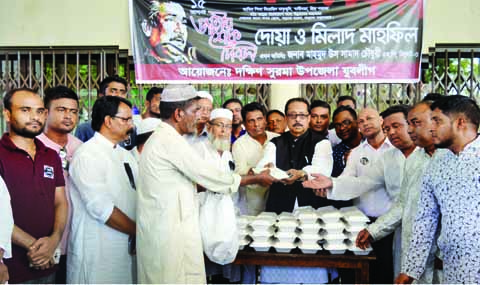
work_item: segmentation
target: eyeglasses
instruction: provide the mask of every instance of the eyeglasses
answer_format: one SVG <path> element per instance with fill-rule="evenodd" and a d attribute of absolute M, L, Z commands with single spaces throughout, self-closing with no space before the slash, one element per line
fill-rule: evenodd
<path fill-rule="evenodd" d="M 126 117 L 117 116 L 113 116 L 111 117 L 120 119 L 125 123 L 132 123 L 133 121 L 133 117 L 125 118 Z"/>
<path fill-rule="evenodd" d="M 292 120 L 294 120 L 298 118 L 302 119 L 302 120 L 306 119 L 309 115 L 309 114 L 298 113 L 300 114 L 287 114 L 287 117 Z"/>
<path fill-rule="evenodd" d="M 345 120 L 340 123 L 334 123 L 333 126 L 334 128 L 347 127 L 351 125 L 352 123 L 352 121 L 350 120 Z"/>
<path fill-rule="evenodd" d="M 61 160 L 62 166 L 63 169 L 67 171 L 68 171 L 69 165 L 69 161 L 67 159 L 67 151 L 65 146 L 59 150 L 59 156 Z"/>
<path fill-rule="evenodd" d="M 210 124 L 218 127 L 222 129 L 226 129 L 227 130 L 232 129 L 232 125 L 226 125 L 222 123 L 210 123 Z"/>

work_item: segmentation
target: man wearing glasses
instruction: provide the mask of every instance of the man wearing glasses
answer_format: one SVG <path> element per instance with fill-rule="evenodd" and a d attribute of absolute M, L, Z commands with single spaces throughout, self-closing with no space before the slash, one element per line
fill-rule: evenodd
<path fill-rule="evenodd" d="M 311 206 L 316 208 L 333 204 L 327 199 L 316 197 L 312 190 L 302 187 L 301 181 L 305 180 L 310 174 L 319 172 L 327 175 L 331 174 L 333 164 L 331 144 L 325 136 L 313 132 L 309 129 L 310 117 L 310 107 L 308 101 L 302 98 L 293 98 L 286 103 L 285 112 L 289 131 L 271 140 L 265 148 L 264 156 L 257 165 L 257 169 L 267 166 L 274 166 L 288 173 L 290 177 L 273 184 L 269 189 L 269 193 L 266 204 L 266 211 L 279 213 L 284 212 L 291 212 L 298 207 L 305 206 Z M 327 268 L 273 267 L 262 267 L 261 283 L 329 283 Z"/>
<path fill-rule="evenodd" d="M 41 98 L 35 91 L 26 88 L 10 90 L 4 97 L 5 116 L 8 123 L 9 132 L 4 134 L 0 141 L 0 173 L 9 191 L 15 226 L 12 235 L 12 258 L 4 261 L 9 268 L 10 283 L 54 283 L 57 267 L 53 258 L 55 251 L 60 244 L 67 218 L 68 206 L 64 190 L 64 180 L 61 163 L 58 154 L 36 138 L 44 129 L 47 111 Z"/>
<path fill-rule="evenodd" d="M 56 151 L 61 159 L 64 178 L 66 182 L 65 190 L 69 208 L 71 209 L 71 202 L 69 198 L 68 189 L 69 186 L 67 182 L 69 178 L 68 171 L 69 165 L 76 150 L 82 143 L 78 138 L 74 137 L 71 133 L 75 127 L 78 121 L 79 102 L 77 94 L 71 89 L 64 86 L 59 86 L 45 90 L 44 103 L 48 111 L 48 115 L 45 127 L 44 132 L 37 137 L 41 141 L 48 147 Z M 66 225 L 60 245 L 61 255 L 60 264 L 56 276 L 56 283 L 62 284 L 66 283 L 66 258 L 68 238 L 72 211 L 70 210 L 68 216 Z"/>
<path fill-rule="evenodd" d="M 348 156 L 351 150 L 358 146 L 362 140 L 362 136 L 359 130 L 357 120 L 357 115 L 354 109 L 349 106 L 340 106 L 333 112 L 333 126 L 335 129 L 337 135 L 342 141 L 333 148 L 333 158 L 334 162 L 331 177 L 338 177 L 344 170 Z"/>
<path fill-rule="evenodd" d="M 71 189 L 70 193 L 73 210 L 68 250 L 67 271 L 67 283 L 81 284 L 100 283 L 136 283 L 132 273 L 135 265 L 129 250 L 129 242 L 134 239 L 136 232 L 136 190 L 138 171 L 137 163 L 131 153 L 117 145 L 126 139 L 133 130 L 133 122 L 130 102 L 123 98 L 115 96 L 104 96 L 95 102 L 92 113 L 92 127 L 95 131 L 94 137 L 78 148 L 69 169 Z"/>
<path fill-rule="evenodd" d="M 117 96 L 123 98 L 127 98 L 127 88 L 128 84 L 126 80 L 116 75 L 107 77 L 101 82 L 99 86 L 100 86 L 98 94 L 98 98 L 105 96 Z M 75 132 L 75 136 L 83 142 L 85 142 L 92 138 L 95 132 L 92 128 L 92 120 L 83 123 L 78 126 Z"/>

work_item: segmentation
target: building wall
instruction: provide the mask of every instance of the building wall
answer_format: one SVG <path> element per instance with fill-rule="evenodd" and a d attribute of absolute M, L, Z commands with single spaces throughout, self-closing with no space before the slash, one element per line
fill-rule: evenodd
<path fill-rule="evenodd" d="M 128 49 L 130 45 L 130 36 L 128 18 L 128 0 L 0 0 L 0 46 L 45 46 L 56 45 L 118 45 L 123 49 Z M 437 43 L 465 43 L 480 42 L 480 31 L 477 27 L 477 23 L 480 16 L 480 0 L 426 0 L 424 40 L 424 52 Z"/>

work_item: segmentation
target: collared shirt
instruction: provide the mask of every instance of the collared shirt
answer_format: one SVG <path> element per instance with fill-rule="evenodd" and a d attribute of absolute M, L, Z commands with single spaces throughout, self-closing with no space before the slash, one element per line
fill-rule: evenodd
<path fill-rule="evenodd" d="M 245 133 L 246 135 L 246 131 L 243 125 L 242 126 L 242 130 L 241 130 L 239 135 L 237 138 L 234 134 L 234 132 L 232 129 L 231 138 L 231 144 L 233 145 L 237 139 L 238 139 L 244 135 Z"/>
<path fill-rule="evenodd" d="M 341 142 L 335 146 L 332 150 L 333 160 L 333 167 L 331 175 L 333 177 L 338 177 L 343 171 L 346 165 L 345 157 L 345 153 L 347 153 L 351 148 L 344 143 L 345 142 Z"/>
<path fill-rule="evenodd" d="M 343 176 L 332 179 L 333 185 L 332 189 L 328 191 L 326 198 L 336 200 L 348 200 L 359 197 L 365 193 L 372 191 L 376 191 L 376 189 L 384 188 L 389 199 L 383 206 L 385 212 L 389 210 L 392 204 L 397 198 L 400 192 L 400 187 L 403 176 L 404 163 L 406 158 L 403 153 L 397 148 L 393 148 L 384 152 L 376 161 L 372 166 L 367 169 L 365 175 L 357 177 Z M 400 263 L 401 249 L 401 225 L 395 231 L 393 248 L 394 258 L 394 265 L 395 277 L 400 270 L 401 262 Z"/>
<path fill-rule="evenodd" d="M 58 155 L 63 147 L 64 147 L 66 152 L 66 156 L 65 158 L 68 164 L 70 164 L 72 160 L 74 154 L 76 150 L 82 143 L 79 139 L 70 134 L 68 134 L 67 144 L 65 146 L 58 145 L 58 144 L 50 139 L 43 133 L 36 137 L 45 144 L 44 145 L 54 150 Z M 61 250 L 62 254 L 66 254 L 67 250 L 68 237 L 69 233 L 71 218 L 72 211 L 71 210 L 71 201 L 69 193 L 69 187 L 67 182 L 69 179 L 68 170 L 64 169 L 63 172 L 65 182 L 65 193 L 67 198 L 68 206 L 69 211 L 67 221 L 60 245 Z M 63 167 L 63 161 L 62 164 Z"/>
<path fill-rule="evenodd" d="M 31 158 L 27 152 L 17 147 L 6 132 L 0 141 L 0 174 L 4 180 L 10 195 L 13 215 L 15 225 L 37 239 L 52 235 L 55 219 L 55 198 L 56 188 L 65 186 L 60 158 L 52 149 L 48 148 L 38 139 L 34 139 L 36 150 L 35 159 Z M 21 283 L 29 280 L 33 280 L 50 275 L 55 271 L 56 267 L 45 270 L 37 270 L 29 267 L 29 261 L 27 257 L 27 251 L 21 247 L 12 244 L 12 258 L 4 262 L 9 269 L 10 283 Z"/>
<path fill-rule="evenodd" d="M 413 226 L 414 230 L 411 238 L 410 245 L 407 251 L 403 269 L 406 274 L 416 279 L 420 277 L 424 270 L 434 240 L 436 228 L 441 225 L 441 232 L 437 242 L 439 248 L 442 255 L 444 276 L 444 283 L 467 283 L 480 284 L 480 221 L 480 137 L 476 139 L 470 143 L 457 155 L 450 151 L 441 156 L 435 156 L 423 178 L 418 209 Z"/>
<path fill-rule="evenodd" d="M 238 139 L 233 145 L 232 152 L 236 167 L 235 172 L 241 175 L 247 175 L 250 169 L 255 167 L 263 156 L 265 148 L 272 138 L 279 136 L 280 135 L 272 132 L 266 131 L 267 138 L 263 145 L 249 135 L 248 133 Z M 245 201 L 246 205 L 240 208 L 245 210 L 241 214 L 256 215 L 265 210 L 265 204 L 268 187 L 264 187 L 258 184 L 241 186 L 239 190 L 239 201 Z"/>
<path fill-rule="evenodd" d="M 378 149 L 376 149 L 369 144 L 367 140 L 363 141 L 360 145 L 352 150 L 348 158 L 345 168 L 340 176 L 341 177 L 346 176 L 357 177 L 367 175 L 368 169 L 374 165 L 379 157 L 386 151 L 393 148 L 387 137 Z M 387 194 L 384 186 L 381 186 L 364 193 L 354 199 L 354 203 L 362 212 L 371 217 L 377 217 L 383 214 L 387 211 L 390 204 L 390 199 Z"/>
<path fill-rule="evenodd" d="M 95 133 L 94 137 L 78 148 L 72 161 L 69 171 L 70 176 L 69 184 L 72 207 L 71 231 L 69 240 L 67 266 L 67 283 L 135 283 L 132 274 L 133 265 L 132 258 L 128 252 L 128 242 L 129 236 L 106 225 L 115 207 L 119 209 L 132 220 L 136 220 L 136 192 L 132 185 L 131 180 L 137 185 L 138 170 L 137 163 L 128 151 L 114 144 L 99 133 Z M 131 175 L 127 174 L 129 167 Z"/>
<path fill-rule="evenodd" d="M 401 189 L 399 197 L 387 213 L 378 218 L 375 223 L 369 225 L 367 229 L 375 240 L 381 239 L 394 231 L 398 225 L 402 224 L 401 243 L 402 252 L 401 256 L 402 264 L 406 263 L 405 262 L 406 251 L 409 247 L 413 229 L 413 222 L 418 208 L 417 208 L 420 195 L 421 184 L 424 173 L 429 169 L 428 165 L 433 158 L 428 155 L 423 148 L 418 148 L 405 160 L 404 175 L 401 185 Z M 427 284 L 432 283 L 433 277 L 435 252 L 438 247 L 432 246 L 428 260 L 428 264 L 424 273 L 417 282 Z M 435 152 L 434 156 L 439 156 L 445 154 L 445 150 L 440 149 Z"/>
<path fill-rule="evenodd" d="M 13 219 L 10 201 L 10 196 L 5 183 L 1 177 L 0 178 L 0 238 L 0 249 L 4 250 L 3 259 L 12 258 L 11 238 L 14 224 Z"/>
<path fill-rule="evenodd" d="M 145 145 L 140 162 L 140 181 L 138 189 L 137 228 L 137 255 L 139 283 L 206 283 L 202 245 L 199 227 L 198 200 L 195 184 L 197 183 L 213 192 L 232 193 L 237 191 L 242 177 L 236 174 L 226 174 L 205 162 L 180 134 L 168 123 L 161 122 Z"/>

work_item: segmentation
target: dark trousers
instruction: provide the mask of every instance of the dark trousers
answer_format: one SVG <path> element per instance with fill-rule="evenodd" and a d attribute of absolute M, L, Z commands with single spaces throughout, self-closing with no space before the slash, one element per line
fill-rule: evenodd
<path fill-rule="evenodd" d="M 67 256 L 65 255 L 61 255 L 60 262 L 58 265 L 58 269 L 56 273 L 55 280 L 55 284 L 66 284 L 66 262 Z"/>
<path fill-rule="evenodd" d="M 373 284 L 392 284 L 394 280 L 393 257 L 393 248 L 392 250 L 394 232 L 382 239 L 372 243 L 372 247 L 376 256 L 376 260 L 370 263 L 370 282 Z"/>

